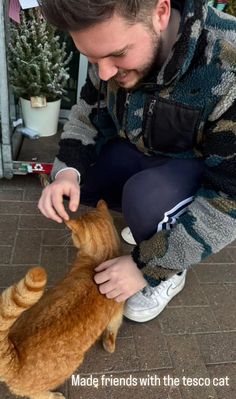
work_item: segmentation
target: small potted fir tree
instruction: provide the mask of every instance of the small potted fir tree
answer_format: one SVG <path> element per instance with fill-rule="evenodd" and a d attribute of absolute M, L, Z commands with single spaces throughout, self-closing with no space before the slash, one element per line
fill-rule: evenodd
<path fill-rule="evenodd" d="M 227 5 L 226 11 L 227 13 L 232 15 L 236 17 L 236 1 L 234 0 L 229 0 L 228 3 L 228 7 Z"/>
<path fill-rule="evenodd" d="M 26 127 L 36 130 L 42 136 L 49 136 L 56 133 L 60 108 L 61 99 L 66 92 L 64 88 L 69 77 L 68 70 L 68 63 L 70 62 L 72 55 L 67 56 L 65 49 L 66 44 L 60 42 L 60 38 L 56 33 L 54 28 L 43 19 L 38 8 L 35 8 L 30 10 L 21 12 L 21 23 L 17 24 L 12 22 L 10 30 L 9 57 L 9 79 L 15 93 L 20 99 L 24 123 Z"/>

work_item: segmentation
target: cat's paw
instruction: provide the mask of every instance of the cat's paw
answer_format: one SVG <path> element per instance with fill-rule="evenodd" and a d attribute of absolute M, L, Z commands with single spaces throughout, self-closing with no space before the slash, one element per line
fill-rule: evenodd
<path fill-rule="evenodd" d="M 107 352 L 112 353 L 115 351 L 115 338 L 113 333 L 111 332 L 105 332 L 103 336 L 103 341 L 102 339 L 103 347 Z"/>

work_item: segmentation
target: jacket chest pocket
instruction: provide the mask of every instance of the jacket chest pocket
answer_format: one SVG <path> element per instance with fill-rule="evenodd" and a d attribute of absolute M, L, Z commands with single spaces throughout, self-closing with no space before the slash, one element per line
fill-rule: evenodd
<path fill-rule="evenodd" d="M 202 110 L 198 108 L 194 108 L 187 106 L 185 106 L 154 96 L 147 101 L 144 112 L 143 127 L 144 145 L 152 150 L 176 153 L 192 149 L 196 143 L 198 130 L 201 119 L 201 114 Z"/>

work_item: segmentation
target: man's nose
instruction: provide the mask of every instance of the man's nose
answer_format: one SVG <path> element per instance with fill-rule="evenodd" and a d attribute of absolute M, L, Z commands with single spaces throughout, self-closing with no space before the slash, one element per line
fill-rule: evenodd
<path fill-rule="evenodd" d="M 98 66 L 98 70 L 100 79 L 106 81 L 107 81 L 113 77 L 118 73 L 118 69 L 112 62 L 112 61 L 107 58 L 100 60 L 97 62 Z"/>

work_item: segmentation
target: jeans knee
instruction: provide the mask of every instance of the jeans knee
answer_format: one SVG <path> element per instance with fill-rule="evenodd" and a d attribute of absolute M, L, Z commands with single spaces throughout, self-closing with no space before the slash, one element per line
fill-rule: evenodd
<path fill-rule="evenodd" d="M 138 177 L 139 173 L 135 175 L 128 179 L 123 188 L 122 201 L 122 209 L 125 217 L 128 211 L 129 214 L 135 215 L 137 218 L 141 211 L 142 214 L 143 212 L 144 200 L 144 194 L 142 188 L 142 183 Z"/>

